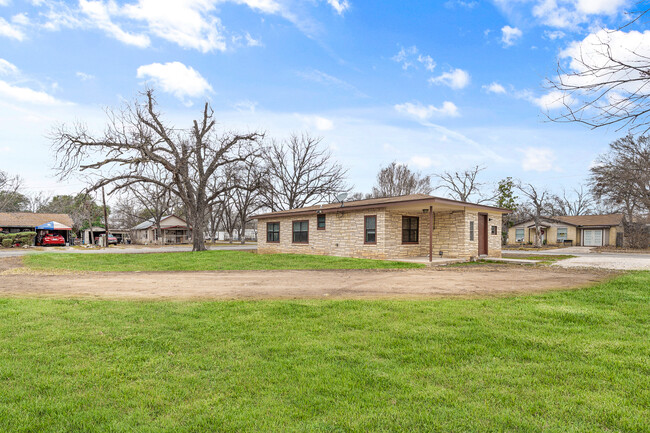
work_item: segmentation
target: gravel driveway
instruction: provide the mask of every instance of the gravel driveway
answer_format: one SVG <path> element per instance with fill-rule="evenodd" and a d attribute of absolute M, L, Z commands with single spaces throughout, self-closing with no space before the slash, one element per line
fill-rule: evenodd
<path fill-rule="evenodd" d="M 553 265 L 566 268 L 588 267 L 595 268 L 619 270 L 650 270 L 650 255 L 636 254 L 592 254 L 559 261 Z"/>
<path fill-rule="evenodd" d="M 553 265 L 565 268 L 594 268 L 618 270 L 650 270 L 650 254 L 645 254 L 605 252 L 602 253 L 596 252 L 590 247 L 570 247 L 564 248 L 535 251 L 513 250 L 504 250 L 505 254 L 534 255 L 573 255 L 578 257 L 559 261 Z"/>

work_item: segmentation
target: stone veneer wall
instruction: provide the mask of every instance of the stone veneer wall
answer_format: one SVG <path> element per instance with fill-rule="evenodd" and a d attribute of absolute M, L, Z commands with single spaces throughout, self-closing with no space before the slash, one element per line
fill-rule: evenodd
<path fill-rule="evenodd" d="M 326 214 L 326 230 L 317 230 L 317 214 L 302 216 L 259 219 L 258 253 L 282 253 L 313 254 L 382 259 L 427 256 L 429 252 L 429 214 L 421 212 L 406 212 L 390 209 L 368 209 L 361 211 L 344 211 Z M 468 258 L 478 256 L 478 212 L 460 211 L 434 212 L 433 249 L 434 257 L 439 257 L 439 251 L 443 251 L 443 258 Z M 488 246 L 489 256 L 501 257 L 501 214 L 489 214 L 488 231 Z M 419 242 L 415 244 L 402 244 L 402 216 L 415 216 L 419 218 Z M 309 244 L 292 244 L 292 222 L 304 220 L 309 221 Z M 377 244 L 364 244 L 364 217 L 368 215 L 377 215 Z M 266 222 L 280 222 L 280 243 L 266 243 Z M 469 221 L 474 221 L 475 227 L 474 241 L 469 240 Z M 493 224 L 497 226 L 497 235 L 491 235 L 490 228 Z"/>

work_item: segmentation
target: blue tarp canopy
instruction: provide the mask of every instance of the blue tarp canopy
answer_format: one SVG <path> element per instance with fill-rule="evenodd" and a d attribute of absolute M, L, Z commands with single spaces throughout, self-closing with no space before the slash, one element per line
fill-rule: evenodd
<path fill-rule="evenodd" d="M 45 223 L 36 227 L 35 229 L 38 230 L 71 230 L 73 229 L 69 227 L 55 221 L 51 221 L 46 223 Z"/>

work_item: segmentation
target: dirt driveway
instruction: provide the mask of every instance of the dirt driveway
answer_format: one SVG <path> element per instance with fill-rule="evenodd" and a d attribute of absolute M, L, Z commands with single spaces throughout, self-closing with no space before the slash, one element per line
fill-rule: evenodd
<path fill-rule="evenodd" d="M 429 298 L 434 297 L 500 295 L 542 291 L 552 289 L 581 287 L 608 278 L 613 274 L 599 271 L 532 268 L 517 266 L 491 266 L 410 270 L 246 271 L 121 273 L 94 273 L 47 275 L 38 273 L 13 273 L 14 269 L 5 266 L 5 271 L 0 274 L 0 296 L 61 297 L 119 299 L 286 299 L 308 298 L 327 299 Z"/>

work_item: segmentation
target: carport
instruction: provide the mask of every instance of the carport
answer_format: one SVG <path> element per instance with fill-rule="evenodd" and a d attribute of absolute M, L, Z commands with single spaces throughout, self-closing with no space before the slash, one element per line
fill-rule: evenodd
<path fill-rule="evenodd" d="M 70 243 L 70 235 L 72 228 L 67 226 L 64 224 L 55 221 L 51 221 L 35 227 L 35 230 L 37 234 L 36 241 L 37 244 L 40 244 L 40 240 L 47 234 L 50 233 L 63 236 L 67 245 L 71 244 Z"/>

